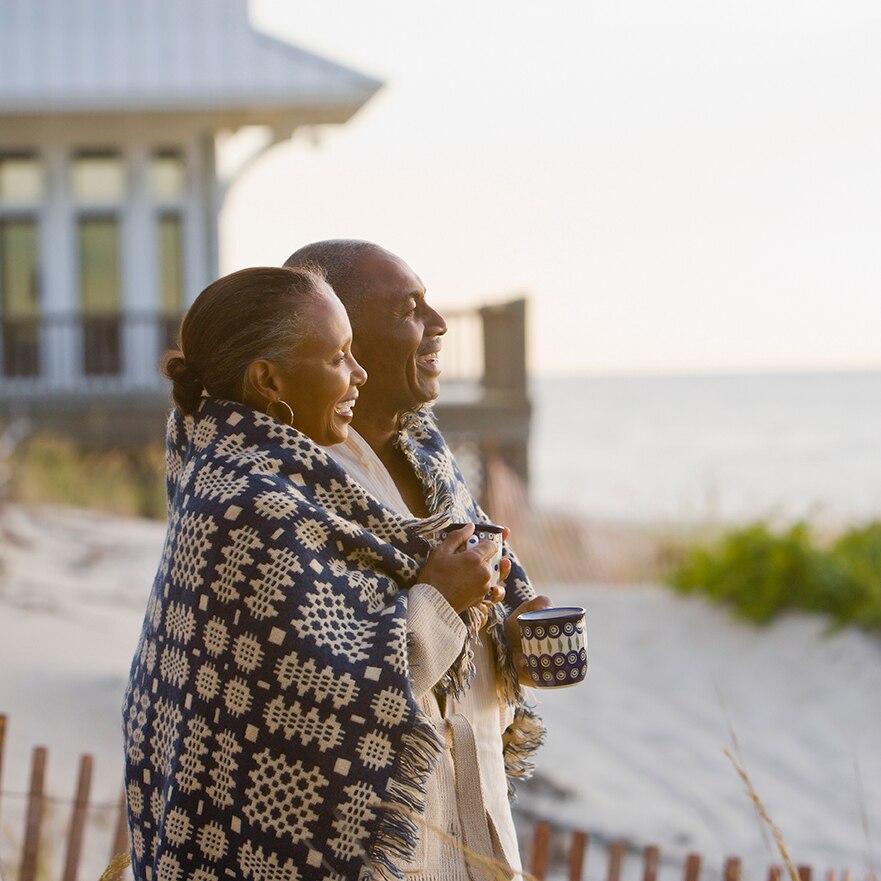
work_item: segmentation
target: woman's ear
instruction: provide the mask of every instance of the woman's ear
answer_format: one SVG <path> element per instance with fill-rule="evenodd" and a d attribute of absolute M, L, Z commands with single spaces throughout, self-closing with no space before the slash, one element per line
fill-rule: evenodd
<path fill-rule="evenodd" d="M 245 393 L 245 403 L 255 406 L 261 409 L 265 407 L 267 403 L 279 398 L 279 373 L 277 365 L 273 361 L 263 360 L 258 360 L 251 363 L 246 370 Z"/>

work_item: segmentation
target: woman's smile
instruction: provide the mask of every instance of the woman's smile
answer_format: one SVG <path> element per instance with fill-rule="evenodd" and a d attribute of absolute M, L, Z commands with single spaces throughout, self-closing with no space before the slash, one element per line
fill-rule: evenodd
<path fill-rule="evenodd" d="M 357 393 L 346 397 L 338 402 L 333 411 L 341 418 L 348 422 L 350 422 L 353 416 L 353 411 L 357 397 Z"/>

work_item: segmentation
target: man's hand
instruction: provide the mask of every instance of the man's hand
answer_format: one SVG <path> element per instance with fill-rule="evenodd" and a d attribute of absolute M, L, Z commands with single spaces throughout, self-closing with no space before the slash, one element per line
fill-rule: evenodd
<path fill-rule="evenodd" d="M 520 684 L 530 686 L 534 685 L 529 675 L 527 666 L 522 647 L 518 618 L 524 612 L 534 611 L 552 607 L 553 604 L 549 597 L 541 595 L 523 603 L 510 613 L 505 622 L 505 636 L 512 655 L 514 666 L 517 671 Z"/>

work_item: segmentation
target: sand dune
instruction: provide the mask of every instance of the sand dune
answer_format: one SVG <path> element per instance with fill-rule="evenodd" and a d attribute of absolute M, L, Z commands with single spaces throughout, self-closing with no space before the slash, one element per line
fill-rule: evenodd
<path fill-rule="evenodd" d="M 766 629 L 736 621 L 724 610 L 655 586 L 607 587 L 595 585 L 557 590 L 550 595 L 567 603 L 582 603 L 588 610 L 591 668 L 582 688 L 537 696 L 549 732 L 540 772 L 572 797 L 529 804 L 608 837 L 627 836 L 639 846 L 656 841 L 673 860 L 694 849 L 718 866 L 726 855 L 741 855 L 747 869 L 760 878 L 769 860 L 764 831 L 723 748 L 731 745 L 734 731 L 742 760 L 774 821 L 783 830 L 795 860 L 822 868 L 866 868 L 869 848 L 861 817 L 861 805 L 881 856 L 881 640 L 853 630 L 828 635 L 822 619 L 793 613 Z"/>

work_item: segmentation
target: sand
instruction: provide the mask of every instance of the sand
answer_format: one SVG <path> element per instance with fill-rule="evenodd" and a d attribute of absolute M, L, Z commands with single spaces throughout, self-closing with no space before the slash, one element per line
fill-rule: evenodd
<path fill-rule="evenodd" d="M 671 862 L 681 864 L 688 851 L 696 851 L 717 868 L 728 855 L 742 856 L 748 877 L 763 877 L 770 859 L 765 833 L 723 748 L 735 746 L 774 822 L 781 828 L 795 860 L 820 870 L 849 867 L 861 875 L 871 857 L 861 814 L 865 811 L 876 854 L 881 855 L 881 638 L 850 629 L 829 635 L 825 621 L 813 616 L 790 614 L 765 629 L 733 619 L 725 609 L 651 585 L 626 588 L 590 585 L 546 592 L 558 602 L 583 604 L 588 610 L 590 669 L 584 684 L 558 693 L 534 692 L 548 728 L 547 744 L 541 755 L 541 775 L 559 790 L 554 796 L 524 799 L 532 810 L 554 816 L 608 839 L 627 837 L 637 848 L 657 842 Z"/>
<path fill-rule="evenodd" d="M 791 614 L 764 630 L 732 619 L 726 611 L 697 598 L 683 598 L 658 585 L 589 585 L 541 588 L 560 603 L 582 603 L 588 610 L 591 667 L 585 684 L 553 693 L 532 692 L 549 729 L 535 784 L 521 787 L 520 811 L 591 831 L 597 843 L 624 837 L 637 849 L 657 842 L 665 855 L 661 873 L 675 878 L 687 851 L 702 852 L 711 878 L 726 855 L 740 855 L 752 877 L 762 877 L 770 858 L 762 828 L 741 783 L 722 751 L 736 733 L 742 759 L 774 820 L 782 829 L 796 860 L 819 869 L 850 867 L 861 877 L 869 864 L 871 844 L 881 858 L 881 638 L 850 630 L 828 635 L 820 618 Z M 122 761 L 119 704 L 164 534 L 163 525 L 92 512 L 7 506 L 0 513 L 0 708 L 9 717 L 0 806 L 0 869 L 9 881 L 18 858 L 23 822 L 21 814 L 32 746 L 49 747 L 47 791 L 64 799 L 72 796 L 79 754 L 90 751 L 97 761 L 92 800 L 110 803 L 119 796 Z M 87 836 L 82 878 L 98 877 L 109 856 L 111 811 L 96 811 Z M 57 867 L 68 809 L 59 803 L 50 810 L 48 830 Z M 588 856 L 588 877 L 601 878 L 606 868 L 601 853 L 592 849 Z M 637 878 L 635 862 L 624 873 Z"/>

